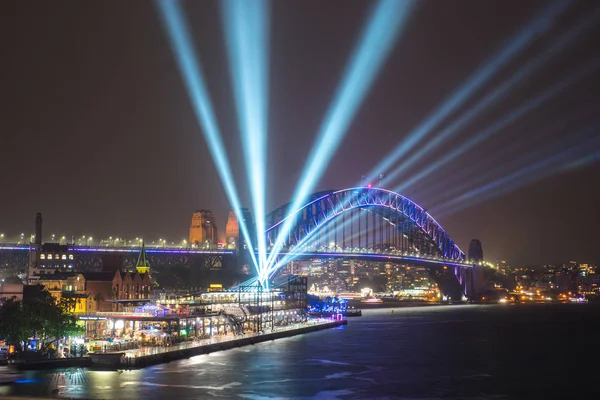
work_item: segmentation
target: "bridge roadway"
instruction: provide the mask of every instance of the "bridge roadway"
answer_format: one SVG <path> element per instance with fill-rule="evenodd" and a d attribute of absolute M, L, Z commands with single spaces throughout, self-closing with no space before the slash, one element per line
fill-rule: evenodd
<path fill-rule="evenodd" d="M 232 255 L 236 253 L 236 250 L 226 249 L 205 249 L 174 247 L 150 247 L 146 246 L 146 253 L 153 254 L 202 254 L 225 255 Z M 79 252 L 92 252 L 104 254 L 109 253 L 139 253 L 141 251 L 141 247 L 123 246 L 124 247 L 110 246 L 78 246 L 68 245 L 70 249 L 76 253 Z M 18 244 L 4 243 L 0 245 L 0 251 L 10 250 L 23 251 L 29 251 L 32 247 L 32 245 L 26 244 Z"/>
<path fill-rule="evenodd" d="M 418 256 L 393 252 L 374 252 L 338 251 L 310 251 L 294 252 L 290 253 L 283 251 L 278 254 L 283 257 L 289 254 L 294 256 L 294 260 L 299 259 L 322 258 L 348 258 L 359 259 L 367 261 L 383 262 L 390 261 L 397 263 L 404 262 L 411 264 L 417 264 L 442 265 L 464 267 L 468 268 L 474 266 L 466 261 L 455 260 L 450 258 L 427 256 Z"/>
<path fill-rule="evenodd" d="M 192 267 L 203 267 L 212 268 L 222 266 L 224 261 L 231 262 L 237 258 L 237 251 L 228 249 L 206 249 L 171 247 L 146 247 L 146 253 L 152 267 L 167 267 L 173 265 L 186 265 Z M 98 270 L 103 264 L 103 257 L 120 257 L 124 267 L 129 268 L 134 266 L 142 247 L 98 247 L 69 245 L 69 251 L 73 252 L 75 268 L 82 271 L 89 271 Z M 0 247 L 0 266 L 16 268 L 22 270 L 27 268 L 29 264 L 30 252 L 35 247 L 28 244 L 14 244 L 2 243 Z"/>
<path fill-rule="evenodd" d="M 350 258 L 368 261 L 384 262 L 389 261 L 397 263 L 406 263 L 422 265 L 442 265 L 466 267 L 473 267 L 469 262 L 448 258 L 423 255 L 419 256 L 405 252 L 391 251 L 378 251 L 366 249 L 356 250 L 327 250 L 307 249 L 300 252 L 296 251 L 291 252 L 284 250 L 279 253 L 280 257 L 291 255 L 296 259 L 329 258 Z M 204 249 L 173 247 L 146 247 L 146 251 L 149 257 L 155 259 L 155 264 L 164 264 L 158 259 L 173 256 L 179 256 L 183 257 L 195 255 L 213 257 L 236 256 L 238 251 L 230 249 Z M 70 246 L 76 257 L 76 262 L 87 256 L 99 256 L 113 254 L 122 254 L 133 260 L 140 253 L 141 247 L 112 247 Z M 31 249 L 29 244 L 0 244 L 0 253 L 21 253 L 24 262 L 24 256 Z"/>
<path fill-rule="evenodd" d="M 420 255 L 396 250 L 380 252 L 368 249 L 362 249 L 358 253 L 356 249 L 338 250 L 330 249 L 314 250 L 309 248 L 302 251 L 295 251 L 285 250 L 279 253 L 280 257 L 293 254 L 295 259 L 353 258 L 368 261 L 402 263 L 411 265 L 427 267 L 445 293 L 453 293 L 450 297 L 457 299 L 461 297 L 461 293 L 471 294 L 477 291 L 473 285 L 473 275 L 474 265 L 466 261 L 438 256 Z M 152 247 L 146 249 L 151 266 L 157 268 L 178 265 L 185 265 L 194 268 L 216 268 L 224 266 L 224 262 L 236 265 L 241 262 L 236 251 L 227 249 L 161 248 Z M 140 247 L 95 247 L 73 246 L 72 250 L 75 256 L 75 268 L 81 271 L 94 271 L 102 267 L 104 257 L 122 257 L 121 263 L 128 268 L 132 268 L 135 264 L 140 251 Z M 25 270 L 29 263 L 29 245 L 0 244 L 0 265 Z"/>

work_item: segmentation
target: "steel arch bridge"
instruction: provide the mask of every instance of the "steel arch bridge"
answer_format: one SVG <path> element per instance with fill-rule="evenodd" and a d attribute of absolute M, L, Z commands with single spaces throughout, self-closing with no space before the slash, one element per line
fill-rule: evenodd
<path fill-rule="evenodd" d="M 304 206 L 297 210 L 290 210 L 291 203 L 281 206 L 267 215 L 266 239 L 270 250 L 285 225 L 291 226 L 279 255 L 295 254 L 294 258 L 318 257 L 357 258 L 365 259 L 368 254 L 374 255 L 373 260 L 385 260 L 426 265 L 435 278 L 450 277 L 453 297 L 468 293 L 472 271 L 463 251 L 455 244 L 444 229 L 425 209 L 409 199 L 397 193 L 380 188 L 359 187 L 350 189 L 324 191 L 312 194 Z"/>
<path fill-rule="evenodd" d="M 465 254 L 452 240 L 436 220 L 424 209 L 409 199 L 397 193 L 379 188 L 352 188 L 342 190 L 314 193 L 306 205 L 290 214 L 289 203 L 276 209 L 267 216 L 267 244 L 272 245 L 288 218 L 294 220 L 292 227 L 285 241 L 285 248 L 301 245 L 311 238 L 317 242 L 331 238 L 333 243 L 340 243 L 342 248 L 358 246 L 360 248 L 373 249 L 385 247 L 408 251 L 428 256 L 436 256 L 457 261 L 465 261 Z M 364 210 L 368 211 L 361 216 L 356 214 Z"/>

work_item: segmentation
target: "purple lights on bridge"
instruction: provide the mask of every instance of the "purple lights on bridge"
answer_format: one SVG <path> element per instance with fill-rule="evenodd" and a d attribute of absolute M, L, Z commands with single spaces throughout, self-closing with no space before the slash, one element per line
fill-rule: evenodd
<path fill-rule="evenodd" d="M 227 255 L 231 255 L 235 254 L 235 250 L 222 250 L 173 248 L 147 248 L 144 250 L 148 253 L 165 254 L 204 254 Z M 142 249 L 139 247 L 123 248 L 115 247 L 98 247 L 70 246 L 68 250 L 76 252 L 87 252 L 110 253 L 139 253 Z M 0 245 L 0 251 L 5 250 L 13 250 L 28 251 L 33 247 L 29 245 Z"/>
<path fill-rule="evenodd" d="M 468 267 L 472 267 L 473 265 L 467 262 L 460 262 L 455 260 L 443 259 L 437 259 L 425 256 L 421 257 L 399 255 L 387 254 L 358 253 L 350 252 L 293 252 L 295 259 L 303 257 L 320 258 L 363 258 L 372 259 L 378 261 L 383 261 L 388 260 L 399 261 L 403 260 L 452 266 Z M 288 252 L 280 252 L 279 255 L 283 256 L 287 256 Z"/>

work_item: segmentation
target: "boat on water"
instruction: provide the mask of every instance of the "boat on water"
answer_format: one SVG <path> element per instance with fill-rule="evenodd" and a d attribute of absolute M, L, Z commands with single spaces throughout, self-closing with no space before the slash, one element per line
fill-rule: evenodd
<path fill-rule="evenodd" d="M 343 312 L 344 316 L 349 317 L 362 316 L 362 311 L 359 309 L 348 309 L 344 314 Z"/>
<path fill-rule="evenodd" d="M 334 312 L 308 312 L 308 315 L 314 317 L 321 317 L 319 318 L 328 317 L 332 317 L 333 315 L 342 314 L 342 316 L 347 317 L 355 317 L 362 316 L 362 311 L 359 309 L 349 309 L 345 311 L 340 313 Z"/>

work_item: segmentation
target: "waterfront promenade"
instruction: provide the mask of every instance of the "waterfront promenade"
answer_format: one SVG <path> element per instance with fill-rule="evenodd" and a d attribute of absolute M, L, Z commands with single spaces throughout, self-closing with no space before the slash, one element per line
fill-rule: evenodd
<path fill-rule="evenodd" d="M 186 358 L 197 355 L 210 353 L 277 339 L 340 326 L 348 324 L 346 320 L 319 319 L 276 328 L 260 333 L 255 333 L 233 336 L 219 336 L 206 339 L 194 340 L 174 345 L 157 347 L 144 347 L 116 352 L 106 353 L 90 354 L 93 367 L 107 367 L 111 368 L 126 367 L 136 368 Z"/>
<path fill-rule="evenodd" d="M 206 346 L 235 341 L 244 338 L 254 338 L 277 332 L 286 332 L 296 330 L 303 328 L 317 326 L 331 323 L 332 319 L 319 319 L 317 320 L 311 320 L 304 323 L 300 323 L 276 328 L 272 330 L 267 330 L 263 333 L 250 333 L 242 335 L 227 335 L 215 336 L 210 338 L 194 340 L 167 346 L 146 346 L 122 351 L 119 353 L 125 353 L 125 358 L 136 358 L 155 355 L 163 353 L 172 352 Z"/>

